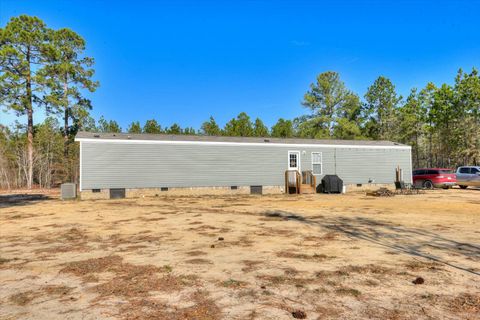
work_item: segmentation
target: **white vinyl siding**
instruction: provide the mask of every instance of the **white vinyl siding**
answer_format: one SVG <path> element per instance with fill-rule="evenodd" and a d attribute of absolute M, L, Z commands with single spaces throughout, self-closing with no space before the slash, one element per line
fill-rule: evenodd
<path fill-rule="evenodd" d="M 395 176 L 395 170 L 398 165 L 406 172 L 411 172 L 410 150 L 403 148 L 362 148 L 309 146 L 294 148 L 287 144 L 277 145 L 238 144 L 234 143 L 226 145 L 215 144 L 177 143 L 140 143 L 136 141 L 106 140 L 97 142 L 81 141 L 81 184 L 82 190 L 113 188 L 133 188 L 243 186 L 259 185 L 268 186 L 284 186 L 285 170 L 289 169 L 289 151 L 297 151 L 297 163 L 300 170 L 303 168 L 318 171 L 312 165 L 311 154 L 315 153 L 320 155 L 321 175 L 316 175 L 318 184 L 324 174 L 337 174 L 347 184 L 367 183 L 370 179 L 378 183 L 393 183 Z"/>

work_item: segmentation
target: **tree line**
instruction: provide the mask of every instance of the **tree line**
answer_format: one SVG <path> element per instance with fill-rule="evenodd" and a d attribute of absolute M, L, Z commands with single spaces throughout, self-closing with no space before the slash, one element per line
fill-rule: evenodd
<path fill-rule="evenodd" d="M 72 30 L 65 28 L 57 30 L 50 29 L 39 18 L 23 15 L 11 19 L 4 28 L 0 28 L 0 106 L 20 116 L 26 116 L 26 123 L 17 123 L 10 127 L 0 124 L 0 188 L 31 187 L 35 184 L 45 188 L 66 181 L 78 181 L 78 146 L 73 142 L 75 134 L 80 130 L 95 132 L 115 132 L 228 136 L 331 139 L 365 139 L 394 141 L 412 146 L 412 161 L 414 167 L 452 167 L 465 164 L 480 164 L 480 77 L 475 67 L 469 72 L 459 70 L 452 84 L 437 85 L 428 82 L 424 88 L 411 90 L 406 98 L 398 94 L 391 80 L 383 76 L 378 77 L 361 96 L 347 88 L 337 72 L 330 71 L 319 74 L 303 96 L 301 103 L 306 110 L 305 114 L 291 120 L 281 118 L 269 129 L 260 118 L 253 119 L 243 111 L 221 127 L 212 116 L 202 124 L 199 130 L 189 127 L 183 128 L 177 123 L 164 127 L 155 119 L 151 119 L 142 124 L 138 121 L 132 121 L 124 131 L 116 120 L 107 120 L 103 116 L 96 120 L 89 114 L 93 106 L 85 93 L 95 91 L 100 85 L 94 78 L 94 59 L 85 55 L 86 41 Z M 42 123 L 34 124 L 34 111 L 43 110 L 49 115 Z"/>

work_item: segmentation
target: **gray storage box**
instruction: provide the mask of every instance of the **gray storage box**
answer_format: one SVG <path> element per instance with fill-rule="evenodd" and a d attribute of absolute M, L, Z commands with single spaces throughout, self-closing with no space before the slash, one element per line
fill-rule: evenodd
<path fill-rule="evenodd" d="M 61 199 L 64 200 L 74 199 L 77 197 L 76 192 L 76 184 L 74 183 L 63 183 L 65 184 L 61 184 Z"/>

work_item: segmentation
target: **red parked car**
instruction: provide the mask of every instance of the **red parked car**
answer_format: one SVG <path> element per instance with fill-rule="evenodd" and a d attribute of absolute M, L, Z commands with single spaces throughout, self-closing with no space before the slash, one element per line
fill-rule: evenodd
<path fill-rule="evenodd" d="M 424 168 L 420 169 L 413 170 L 413 185 L 431 189 L 435 187 L 440 188 L 450 188 L 456 184 L 456 175 L 452 169 L 444 168 Z"/>

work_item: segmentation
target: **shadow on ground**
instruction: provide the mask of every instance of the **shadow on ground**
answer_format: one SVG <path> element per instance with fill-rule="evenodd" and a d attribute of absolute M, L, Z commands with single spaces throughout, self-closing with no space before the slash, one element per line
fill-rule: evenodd
<path fill-rule="evenodd" d="M 0 195 L 0 208 L 1 208 L 26 205 L 31 204 L 34 202 L 49 200 L 53 199 L 52 198 L 46 195 L 42 194 L 9 194 L 7 195 Z"/>
<path fill-rule="evenodd" d="M 322 217 L 309 218 L 304 216 L 288 212 L 281 211 L 269 212 L 264 213 L 265 217 L 279 218 L 289 221 L 295 221 L 313 226 L 317 226 L 341 233 L 349 237 L 364 240 L 382 246 L 391 250 L 429 259 L 449 266 L 464 271 L 480 276 L 480 270 L 477 268 L 471 268 L 447 261 L 445 257 L 462 257 L 474 261 L 480 261 L 480 245 L 455 241 L 455 240 L 447 238 L 437 233 L 417 228 L 409 228 L 375 220 L 363 217 L 336 217 L 332 218 Z"/>

